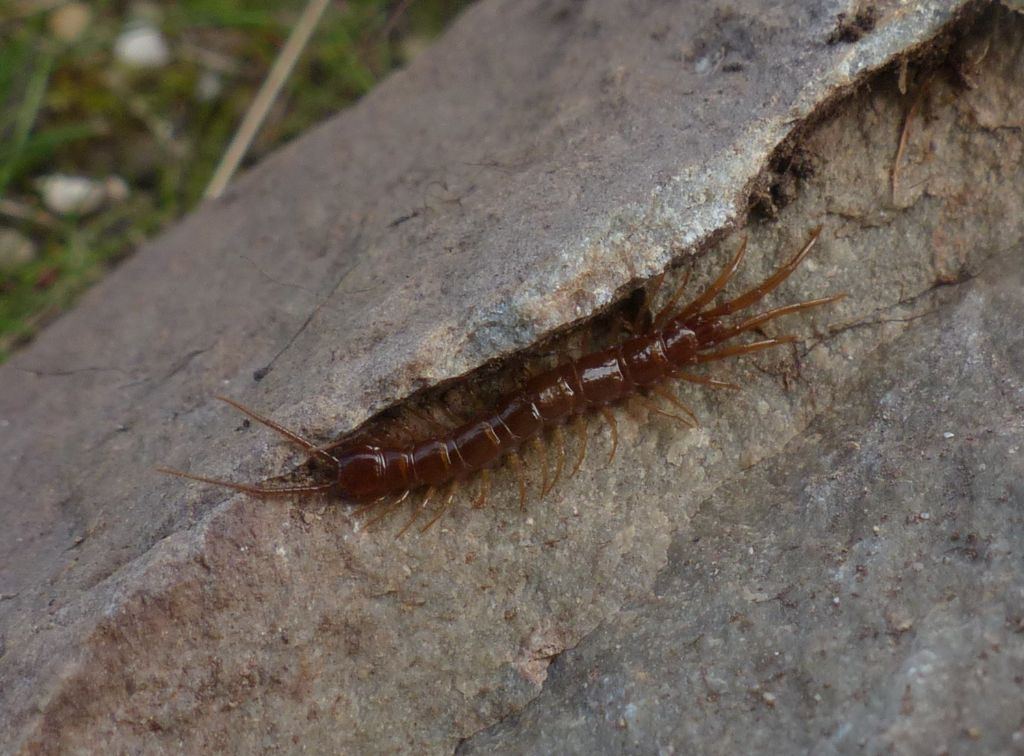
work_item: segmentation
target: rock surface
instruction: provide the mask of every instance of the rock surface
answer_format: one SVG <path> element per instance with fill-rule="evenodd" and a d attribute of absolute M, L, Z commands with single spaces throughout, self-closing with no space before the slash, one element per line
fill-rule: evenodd
<path fill-rule="evenodd" d="M 836 21 L 846 4 L 483 2 L 464 14 L 442 42 L 356 107 L 276 155 L 123 266 L 0 372 L 0 477 L 6 481 L 0 542 L 0 749 L 7 750 L 452 750 L 693 750 L 965 749 L 1019 747 L 1022 664 L 1022 390 L 1022 210 L 1021 18 L 998 5 L 958 19 L 958 2 L 875 3 L 875 16 Z M 728 366 L 743 394 L 685 393 L 706 426 L 692 432 L 655 418 L 620 413 L 621 454 L 607 465 L 608 435 L 593 438 L 585 471 L 522 514 L 507 474 L 499 474 L 488 510 L 471 511 L 467 494 L 437 528 L 393 541 L 394 523 L 370 532 L 354 527 L 347 509 L 316 502 L 259 502 L 152 474 L 153 464 L 173 464 L 216 476 L 255 480 L 285 468 L 294 454 L 209 400 L 224 393 L 326 439 L 414 392 L 516 351 L 609 304 L 640 280 L 699 250 L 698 280 L 712 276 L 728 252 L 709 247 L 733 223 L 743 223 L 752 194 L 776 220 L 749 226 L 751 251 L 738 285 L 758 280 L 816 224 L 826 225 L 818 250 L 772 303 L 846 290 L 847 301 L 787 326 L 808 337 L 801 347 Z M 942 54 L 898 74 L 901 57 L 924 49 L 950 23 Z M 898 64 L 852 95 L 851 86 L 893 61 Z M 892 174 L 905 113 L 907 143 Z"/>

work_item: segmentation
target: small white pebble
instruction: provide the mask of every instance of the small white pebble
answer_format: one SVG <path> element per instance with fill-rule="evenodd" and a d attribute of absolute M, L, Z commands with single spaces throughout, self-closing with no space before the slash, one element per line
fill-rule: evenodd
<path fill-rule="evenodd" d="M 947 431 L 943 433 L 943 437 L 947 440 L 951 439 L 955 437 L 955 436 L 954 432 Z"/>
<path fill-rule="evenodd" d="M 534 525 L 534 519 L 531 517 L 527 517 L 526 522 L 526 524 L 530 526 Z"/>
<path fill-rule="evenodd" d="M 776 701 L 776 697 L 772 693 L 768 692 L 763 692 L 762 697 L 763 701 L 769 706 L 774 706 Z"/>
<path fill-rule="evenodd" d="M 86 177 L 60 174 L 52 174 L 37 179 L 35 184 L 47 209 L 58 214 L 86 215 L 95 211 L 102 205 L 108 195 L 102 183 Z"/>
<path fill-rule="evenodd" d="M 223 80 L 218 73 L 208 69 L 203 71 L 198 80 L 196 86 L 196 97 L 200 102 L 207 103 L 216 100 L 221 94 L 224 87 Z"/>
<path fill-rule="evenodd" d="M 920 514 L 920 519 L 926 521 L 930 519 L 930 513 L 928 512 L 923 512 L 921 513 Z"/>
<path fill-rule="evenodd" d="M 840 597 L 836 596 L 832 598 L 832 603 L 835 607 L 840 605 Z"/>
<path fill-rule="evenodd" d="M 120 62 L 133 67 L 148 68 L 162 67 L 168 64 L 170 60 L 170 50 L 159 29 L 151 25 L 134 23 L 128 25 L 117 38 L 114 49 L 115 55 Z"/>
<path fill-rule="evenodd" d="M 752 556 L 754 555 L 754 551 L 753 547 L 748 547 L 748 554 Z"/>
<path fill-rule="evenodd" d="M 879 534 L 881 530 L 879 526 L 875 525 L 876 526 L 872 526 L 872 530 L 875 535 Z"/>
<path fill-rule="evenodd" d="M 694 69 L 697 74 L 706 74 L 713 70 L 717 63 L 714 57 L 709 55 L 705 55 L 698 59 L 694 65 Z"/>

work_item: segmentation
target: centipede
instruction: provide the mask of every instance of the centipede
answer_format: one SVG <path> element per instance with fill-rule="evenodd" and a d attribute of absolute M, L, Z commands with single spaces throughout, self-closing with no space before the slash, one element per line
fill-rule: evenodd
<path fill-rule="evenodd" d="M 555 474 L 549 479 L 545 460 L 542 498 L 558 483 L 566 467 L 563 427 L 572 424 L 580 436 L 579 449 L 569 477 L 579 472 L 588 451 L 584 417 L 599 414 L 609 425 L 611 440 L 610 459 L 614 459 L 619 442 L 613 407 L 636 397 L 655 411 L 695 428 L 700 423 L 695 413 L 664 385 L 674 380 L 710 387 L 739 389 L 735 384 L 695 372 L 700 366 L 797 342 L 796 334 L 740 340 L 770 321 L 837 302 L 846 296 L 840 293 L 771 308 L 755 314 L 748 312 L 792 275 L 819 240 L 823 227 L 817 226 L 800 249 L 760 283 L 716 305 L 739 268 L 748 248 L 746 236 L 719 275 L 690 302 L 679 305 L 690 277 L 688 273 L 655 313 L 647 305 L 657 294 L 665 275 L 654 278 L 639 312 L 624 338 L 538 373 L 466 421 L 449 428 L 438 426 L 418 439 L 398 443 L 352 436 L 321 445 L 232 399 L 216 397 L 303 450 L 308 462 L 323 470 L 322 481 L 295 484 L 242 483 L 208 477 L 166 467 L 156 468 L 162 473 L 240 492 L 258 498 L 324 496 L 356 505 L 359 514 L 377 511 L 368 524 L 379 522 L 415 493 L 422 497 L 398 535 L 404 534 L 426 512 L 431 513 L 421 532 L 433 526 L 450 507 L 461 485 L 472 477 L 481 480 L 473 506 L 482 508 L 490 492 L 490 469 L 506 461 L 518 479 L 520 508 L 525 508 L 527 487 L 521 454 L 526 446 L 549 436 L 556 445 Z M 676 412 L 665 411 L 652 397 L 666 401 Z"/>

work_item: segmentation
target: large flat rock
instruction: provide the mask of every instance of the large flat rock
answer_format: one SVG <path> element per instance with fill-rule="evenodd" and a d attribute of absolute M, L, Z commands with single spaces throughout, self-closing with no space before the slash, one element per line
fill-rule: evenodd
<path fill-rule="evenodd" d="M 1009 749 L 1019 742 L 1022 647 L 1021 355 L 1024 117 L 1019 98 L 1024 20 L 1004 7 L 942 2 L 877 3 L 860 17 L 843 2 L 737 3 L 480 2 L 433 48 L 355 107 L 281 151 L 130 260 L 0 371 L 0 480 L 5 480 L 0 555 L 0 750 L 240 751 L 501 750 L 733 750 L 753 744 L 769 750 Z M 153 465 L 169 464 L 220 477 L 254 481 L 287 469 L 296 455 L 260 428 L 241 423 L 211 396 L 223 393 L 326 440 L 423 388 L 449 381 L 569 329 L 673 264 L 696 260 L 695 283 L 712 277 L 747 229 L 751 248 L 737 287 L 759 280 L 817 224 L 825 225 L 816 253 L 770 303 L 847 291 L 844 303 L 787 324 L 804 342 L 728 366 L 740 395 L 682 389 L 705 426 L 691 431 L 647 413 L 619 413 L 620 454 L 606 465 L 610 437 L 594 425 L 584 472 L 520 513 L 513 479 L 499 471 L 488 508 L 473 512 L 467 491 L 435 529 L 392 538 L 405 513 L 369 532 L 353 523 L 350 508 L 319 501 L 262 502 L 154 474 Z M 500 378 L 469 382 L 486 402 Z M 909 120 L 895 178 L 893 172 L 902 126 Z"/>

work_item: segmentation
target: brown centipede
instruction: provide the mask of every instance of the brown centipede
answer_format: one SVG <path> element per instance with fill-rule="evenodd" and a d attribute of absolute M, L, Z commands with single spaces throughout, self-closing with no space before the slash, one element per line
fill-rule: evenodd
<path fill-rule="evenodd" d="M 634 325 L 637 333 L 619 343 L 589 353 L 534 376 L 521 389 L 502 396 L 494 407 L 455 427 L 407 444 L 386 444 L 348 438 L 321 446 L 230 399 L 221 398 L 255 421 L 269 427 L 303 449 L 310 460 L 326 466 L 331 480 L 323 483 L 281 486 L 237 483 L 166 468 L 159 471 L 265 498 L 321 493 L 370 508 L 379 507 L 384 515 L 396 507 L 414 491 L 424 490 L 423 499 L 400 534 L 410 527 L 436 493 L 447 488 L 445 500 L 422 530 L 434 524 L 450 506 L 459 482 L 479 473 L 482 479 L 476 506 L 485 502 L 489 488 L 488 469 L 507 457 L 518 477 L 521 507 L 525 501 L 526 488 L 519 456 L 520 447 L 550 429 L 559 443 L 554 480 L 542 483 L 542 497 L 559 481 L 565 461 L 561 425 L 594 410 L 610 423 L 613 458 L 618 444 L 616 422 L 609 406 L 649 390 L 675 406 L 683 417 L 657 410 L 696 427 L 696 414 L 661 385 L 670 378 L 715 387 L 738 387 L 691 371 L 692 367 L 793 342 L 798 337 L 787 335 L 728 345 L 724 344 L 779 317 L 836 302 L 846 295 L 837 294 L 778 307 L 737 320 L 729 318 L 758 302 L 790 276 L 808 254 L 822 232 L 819 225 L 801 249 L 764 281 L 722 304 L 713 304 L 737 271 L 747 249 L 746 239 L 716 279 L 696 299 L 677 309 L 688 275 L 659 311 Z M 570 475 L 577 473 L 586 455 L 586 436 L 583 432 L 580 452 Z"/>

